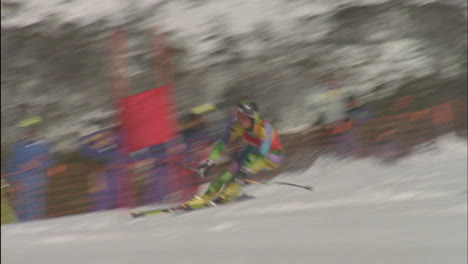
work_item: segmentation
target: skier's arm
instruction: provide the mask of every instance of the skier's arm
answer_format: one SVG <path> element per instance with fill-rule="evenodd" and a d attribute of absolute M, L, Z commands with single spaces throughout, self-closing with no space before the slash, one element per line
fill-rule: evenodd
<path fill-rule="evenodd" d="M 242 135 L 242 127 L 237 123 L 233 124 L 233 125 L 226 128 L 224 133 L 222 137 L 215 145 L 210 153 L 208 160 L 209 159 L 215 161 L 224 150 L 225 146 Z"/>
<path fill-rule="evenodd" d="M 262 141 L 259 150 L 261 155 L 266 156 L 270 151 L 271 144 L 272 142 L 273 132 L 273 128 L 271 124 L 266 122 L 264 124 L 264 129 L 263 133 L 264 133 Z"/>

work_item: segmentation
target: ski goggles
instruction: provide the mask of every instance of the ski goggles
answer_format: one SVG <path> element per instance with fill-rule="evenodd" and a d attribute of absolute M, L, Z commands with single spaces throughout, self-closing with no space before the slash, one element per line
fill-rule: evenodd
<path fill-rule="evenodd" d="M 237 107 L 237 111 L 238 115 L 239 113 L 253 118 L 255 113 L 256 112 L 251 109 L 246 109 L 246 106 L 242 105 L 238 105 Z"/>

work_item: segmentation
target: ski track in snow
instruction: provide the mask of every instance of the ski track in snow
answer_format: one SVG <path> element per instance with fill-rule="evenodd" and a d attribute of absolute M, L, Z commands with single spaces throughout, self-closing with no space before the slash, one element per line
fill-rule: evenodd
<path fill-rule="evenodd" d="M 438 141 L 435 149 L 417 154 L 390 166 L 383 166 L 373 159 L 359 160 L 337 160 L 332 157 L 320 157 L 311 168 L 300 173 L 286 173 L 275 180 L 314 185 L 315 189 L 313 193 L 287 186 L 248 186 L 245 191 L 255 196 L 255 199 L 178 215 L 167 214 L 131 220 L 127 210 L 115 210 L 2 226 L 2 262 L 10 264 L 21 263 L 49 264 L 60 263 L 229 263 L 408 263 L 466 263 L 467 229 L 467 149 L 466 142 L 447 135 Z"/>

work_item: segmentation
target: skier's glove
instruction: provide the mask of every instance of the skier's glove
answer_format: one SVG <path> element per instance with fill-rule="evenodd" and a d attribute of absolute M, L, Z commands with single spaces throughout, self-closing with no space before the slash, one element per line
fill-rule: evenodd
<path fill-rule="evenodd" d="M 208 176 L 208 171 L 215 165 L 213 160 L 209 159 L 203 161 L 199 167 L 199 173 L 202 178 L 204 178 L 207 174 Z"/>

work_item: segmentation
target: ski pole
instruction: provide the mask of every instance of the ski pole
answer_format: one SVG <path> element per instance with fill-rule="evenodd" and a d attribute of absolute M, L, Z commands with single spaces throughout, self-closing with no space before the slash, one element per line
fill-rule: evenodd
<path fill-rule="evenodd" d="M 294 183 L 282 182 L 273 181 L 271 182 L 263 182 L 250 179 L 246 179 L 244 178 L 243 180 L 249 183 L 255 184 L 272 185 L 272 184 L 283 185 L 289 186 L 302 188 L 307 190 L 309 191 L 313 191 L 313 187 L 312 186 L 295 184 Z"/>
<path fill-rule="evenodd" d="M 273 185 L 271 184 L 284 185 L 289 186 L 302 188 L 310 191 L 314 191 L 312 186 L 295 184 L 294 183 L 282 182 L 273 181 L 271 182 L 263 182 L 250 179 L 242 178 L 243 181 L 254 184 Z M 186 169 L 188 169 L 199 174 L 200 174 L 200 171 L 198 169 L 187 166 L 180 166 Z"/>

